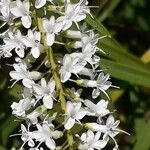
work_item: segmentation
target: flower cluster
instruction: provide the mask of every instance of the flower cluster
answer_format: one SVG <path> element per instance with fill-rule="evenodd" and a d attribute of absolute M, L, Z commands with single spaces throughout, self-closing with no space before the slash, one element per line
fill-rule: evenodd
<path fill-rule="evenodd" d="M 115 121 L 112 115 L 108 108 L 109 98 L 107 91 L 112 85 L 109 74 L 106 74 L 99 68 L 100 58 L 97 54 L 97 50 L 105 54 L 105 52 L 98 48 L 97 45 L 98 41 L 106 36 L 101 37 L 92 30 L 88 30 L 87 26 L 82 23 L 86 16 L 91 15 L 87 0 L 80 0 L 74 4 L 69 0 L 29 0 L 1 0 L 0 3 L 0 19 L 9 25 L 9 28 L 3 37 L 3 43 L 0 47 L 0 57 L 9 58 L 14 58 L 13 69 L 9 74 L 13 82 L 11 88 L 17 83 L 22 84 L 23 97 L 18 103 L 14 102 L 11 106 L 12 110 L 12 114 L 16 116 L 20 119 L 24 120 L 25 125 L 21 124 L 21 130 L 19 134 L 23 142 L 21 149 L 41 150 L 45 149 L 49 149 L 53 150 L 58 149 L 65 149 L 70 148 L 70 150 L 76 149 L 83 150 L 100 150 L 107 146 L 110 139 L 114 140 L 115 146 L 114 150 L 118 149 L 118 145 L 114 137 L 120 132 L 124 132 L 118 128 L 120 121 Z M 100 98 L 101 93 L 105 94 L 106 100 Z M 91 95 L 86 96 L 87 90 Z"/>

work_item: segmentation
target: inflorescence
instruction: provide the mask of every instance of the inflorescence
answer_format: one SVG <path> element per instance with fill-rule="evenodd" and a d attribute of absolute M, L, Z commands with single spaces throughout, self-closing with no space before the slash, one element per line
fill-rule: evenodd
<path fill-rule="evenodd" d="M 100 58 L 97 54 L 98 51 L 104 54 L 106 53 L 98 48 L 97 44 L 100 39 L 107 37 L 106 35 L 101 37 L 92 30 L 87 27 L 84 20 L 88 14 L 92 17 L 90 10 L 90 6 L 88 6 L 88 0 L 79 0 L 75 4 L 68 0 L 14 0 L 0 0 L 0 19 L 9 25 L 9 27 L 2 37 L 3 39 L 3 43 L 0 47 L 0 57 L 9 58 L 14 58 L 14 62 L 12 65 L 13 70 L 9 74 L 13 82 L 11 88 L 17 83 L 22 84 L 22 99 L 18 102 L 14 102 L 11 106 L 13 115 L 24 121 L 21 125 L 21 131 L 15 135 L 20 135 L 23 143 L 20 149 L 41 150 L 47 149 L 54 150 L 63 150 L 68 149 L 73 150 L 77 149 L 82 150 L 100 150 L 107 146 L 109 140 L 113 140 L 115 144 L 114 150 L 118 150 L 118 145 L 114 137 L 120 132 L 127 133 L 118 128 L 120 121 L 116 121 L 108 108 L 109 98 L 107 91 L 112 85 L 109 74 L 105 74 L 99 67 L 100 62 Z M 100 93 L 106 96 L 106 100 L 100 98 Z"/>

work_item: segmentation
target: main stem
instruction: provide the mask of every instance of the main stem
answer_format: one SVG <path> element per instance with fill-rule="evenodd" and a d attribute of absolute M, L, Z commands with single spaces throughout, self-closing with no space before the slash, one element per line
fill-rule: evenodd
<path fill-rule="evenodd" d="M 54 79 L 56 84 L 56 88 L 59 98 L 61 106 L 61 108 L 63 112 L 64 113 L 65 113 L 66 107 L 66 102 L 65 98 L 62 84 L 60 78 L 59 73 L 57 68 L 57 64 L 55 62 L 53 52 L 51 47 L 47 46 L 45 39 L 45 35 L 43 31 L 42 24 L 42 22 L 41 17 L 40 19 L 37 15 L 36 17 L 37 23 L 38 24 L 38 28 L 42 35 L 42 40 L 44 44 L 44 49 L 46 50 L 47 54 L 48 60 L 50 64 L 51 69 L 53 76 Z M 68 130 L 67 133 L 67 138 L 69 146 L 69 149 L 72 150 L 73 150 L 73 146 L 74 144 L 73 136 L 70 130 Z"/>

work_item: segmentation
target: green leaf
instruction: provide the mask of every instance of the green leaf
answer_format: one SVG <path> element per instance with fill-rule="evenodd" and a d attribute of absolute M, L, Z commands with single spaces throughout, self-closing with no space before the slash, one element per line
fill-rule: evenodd
<path fill-rule="evenodd" d="M 150 135 L 150 131 L 149 129 L 150 125 L 150 121 L 147 122 L 147 123 L 143 120 L 145 119 L 136 119 L 136 123 L 135 121 L 136 125 L 137 137 L 137 141 L 133 149 L 134 150 L 148 150 L 150 147 L 150 141 L 149 143 Z"/>
<path fill-rule="evenodd" d="M 113 0 L 109 1 L 109 2 L 105 9 L 104 8 L 104 12 L 103 10 L 98 19 L 98 20 L 103 21 L 109 16 L 110 16 L 110 15 L 113 11 L 118 5 L 120 1 L 121 0 Z"/>
<path fill-rule="evenodd" d="M 144 86 L 149 87 L 150 87 L 150 72 L 144 72 L 140 67 L 136 68 L 131 65 L 125 64 L 123 64 L 109 60 L 105 59 L 101 59 L 101 63 L 100 64 L 102 68 L 102 69 L 106 69 L 107 68 L 106 72 L 110 73 L 112 77 L 116 77 L 115 78 L 130 82 L 131 83 Z"/>
<path fill-rule="evenodd" d="M 115 39 L 109 37 L 111 36 L 107 29 L 99 22 L 89 16 L 86 18 L 86 22 L 93 28 L 99 32 L 100 36 L 107 35 L 108 35 L 108 37 L 104 39 L 101 39 L 98 45 L 98 47 L 105 51 L 108 55 L 104 56 L 108 59 L 102 59 L 101 63 L 101 67 L 103 67 L 103 69 L 109 68 L 108 71 L 111 75 L 111 76 L 128 82 L 133 83 L 137 85 L 141 85 L 146 87 L 150 87 L 150 67 L 142 62 L 142 61 L 133 55 L 131 54 L 118 43 Z"/>
<path fill-rule="evenodd" d="M 4 148 L 4 147 L 0 145 L 0 150 L 6 150 L 6 148 Z"/>
<path fill-rule="evenodd" d="M 14 121 L 17 119 L 13 116 L 10 117 L 2 124 L 0 129 L 1 131 L 2 141 L 3 145 L 5 145 L 6 147 L 9 138 L 11 137 L 9 137 L 12 133 L 13 135 L 13 131 L 21 124 L 21 121 L 17 120 L 18 121 Z"/>

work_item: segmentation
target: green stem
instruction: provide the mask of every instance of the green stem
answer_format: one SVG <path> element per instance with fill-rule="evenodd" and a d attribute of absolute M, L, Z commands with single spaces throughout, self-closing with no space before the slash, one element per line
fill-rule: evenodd
<path fill-rule="evenodd" d="M 49 62 L 51 67 L 51 72 L 52 70 L 53 77 L 56 83 L 56 89 L 58 93 L 60 102 L 61 102 L 61 107 L 63 112 L 65 113 L 66 107 L 66 100 L 65 100 L 63 88 L 61 83 L 57 68 L 57 66 L 54 60 L 53 52 L 50 46 L 48 50 L 47 49 L 47 54 Z"/>
<path fill-rule="evenodd" d="M 58 94 L 60 103 L 61 104 L 61 108 L 63 112 L 64 113 L 65 113 L 66 107 L 66 102 L 65 98 L 62 84 L 60 78 L 59 73 L 57 69 L 57 64 L 55 62 L 53 53 L 52 48 L 47 45 L 45 39 L 45 34 L 43 30 L 42 23 L 42 19 L 36 15 L 38 14 L 36 13 L 35 13 L 36 17 L 36 21 L 38 26 L 38 28 L 42 35 L 42 41 L 44 44 L 44 48 L 47 53 L 48 60 L 50 64 L 52 73 L 56 84 L 56 90 Z M 67 133 L 67 138 L 69 146 L 69 149 L 72 150 L 73 150 L 74 140 L 73 141 L 73 136 L 70 130 L 68 130 Z M 36 8 L 35 11 L 36 12 Z"/>

